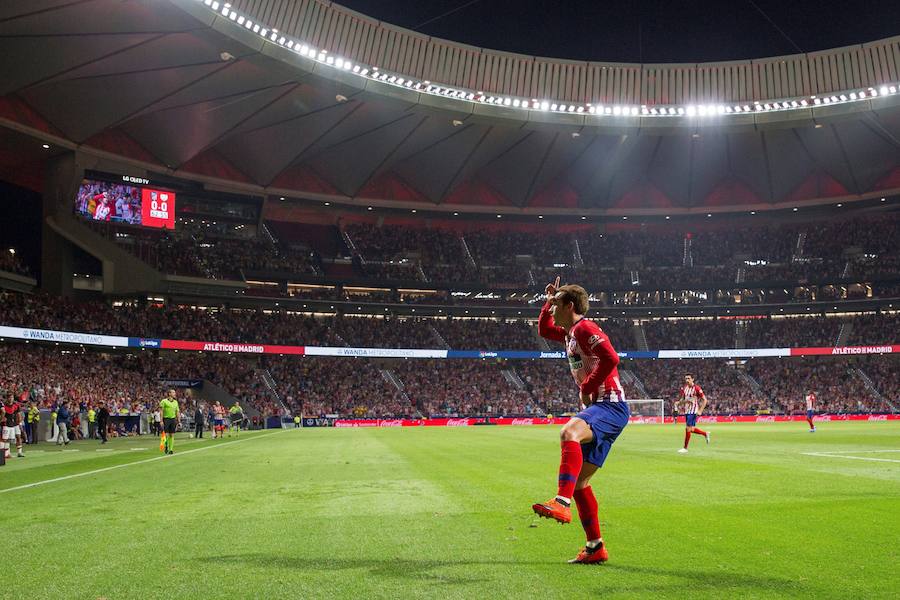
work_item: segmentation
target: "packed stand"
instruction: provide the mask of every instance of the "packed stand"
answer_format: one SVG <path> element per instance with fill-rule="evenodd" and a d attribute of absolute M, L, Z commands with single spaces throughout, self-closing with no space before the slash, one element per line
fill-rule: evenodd
<path fill-rule="evenodd" d="M 875 396 L 865 385 L 852 362 L 842 359 L 812 358 L 794 358 L 790 359 L 761 359 L 748 361 L 748 371 L 759 383 L 772 402 L 777 405 L 786 413 L 802 413 L 806 411 L 805 398 L 807 391 L 815 392 L 817 399 L 816 411 L 831 413 L 865 413 L 890 411 L 891 407 Z M 894 364 L 894 374 L 900 373 Z"/>
<path fill-rule="evenodd" d="M 733 348 L 735 343 L 735 321 L 716 319 L 699 319 L 673 320 L 659 319 L 645 322 L 642 325 L 649 348 L 654 349 L 686 349 L 709 348 Z"/>
<path fill-rule="evenodd" d="M 811 317 L 795 317 L 752 319 L 746 321 L 745 347 L 756 348 L 811 347 L 825 347 L 835 345 L 841 328 L 841 320 L 837 318 Z"/>
<path fill-rule="evenodd" d="M 676 361 L 670 360 L 631 361 L 631 368 L 635 375 L 639 377 L 650 397 L 666 400 L 667 412 L 671 412 L 672 402 L 678 399 L 685 374 L 692 374 L 696 383 L 703 389 L 708 401 L 706 412 L 710 414 L 727 415 L 749 415 L 773 409 L 764 393 L 755 391 L 740 375 L 735 367 L 722 360 L 713 359 Z"/>
<path fill-rule="evenodd" d="M 498 362 L 486 360 L 429 360 L 410 360 L 393 363 L 392 369 L 402 383 L 405 392 L 424 416 L 436 417 L 459 416 L 538 416 L 544 412 L 527 391 L 515 388 L 503 375 L 502 369 L 510 367 Z"/>
<path fill-rule="evenodd" d="M 359 418 L 413 417 L 417 415 L 416 407 L 401 391 L 384 379 L 378 366 L 368 359 L 351 357 L 331 358 L 266 357 L 264 364 L 271 375 L 280 396 L 292 413 L 321 416 L 330 415 Z"/>

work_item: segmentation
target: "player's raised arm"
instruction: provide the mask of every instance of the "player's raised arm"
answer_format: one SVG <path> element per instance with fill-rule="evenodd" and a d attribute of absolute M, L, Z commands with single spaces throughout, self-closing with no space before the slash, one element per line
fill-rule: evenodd
<path fill-rule="evenodd" d="M 585 377 L 580 386 L 582 397 L 586 396 L 595 397 L 600 387 L 618 364 L 619 358 L 608 337 L 597 325 L 591 322 L 587 322 L 587 326 L 579 328 L 576 338 L 582 351 L 593 356 L 598 359 L 590 373 Z"/>
<path fill-rule="evenodd" d="M 566 336 L 566 330 L 554 324 L 552 309 L 553 303 L 560 284 L 560 278 L 558 275 L 554 282 L 547 285 L 545 289 L 546 295 L 546 300 L 544 305 L 541 310 L 538 323 L 538 332 L 543 338 L 559 342 L 565 342 Z"/>

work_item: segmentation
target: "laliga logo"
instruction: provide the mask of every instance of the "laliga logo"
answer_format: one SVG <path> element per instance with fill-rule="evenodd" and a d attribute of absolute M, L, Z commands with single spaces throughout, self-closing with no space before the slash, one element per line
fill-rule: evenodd
<path fill-rule="evenodd" d="M 497 352 L 490 352 L 483 351 L 479 352 L 479 358 L 492 357 L 496 357 L 498 356 Z"/>
<path fill-rule="evenodd" d="M 446 426 L 469 426 L 469 419 L 448 419 Z"/>

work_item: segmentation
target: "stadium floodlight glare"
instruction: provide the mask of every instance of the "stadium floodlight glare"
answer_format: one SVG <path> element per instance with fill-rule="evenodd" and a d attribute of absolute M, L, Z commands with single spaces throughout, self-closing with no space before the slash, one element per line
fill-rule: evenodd
<path fill-rule="evenodd" d="M 500 105 L 525 110 L 551 110 L 566 113 L 582 113 L 624 116 L 699 116 L 740 114 L 754 112 L 793 110 L 807 107 L 811 103 L 815 105 L 860 101 L 872 97 L 897 93 L 897 84 L 886 83 L 877 88 L 870 87 L 865 90 L 850 90 L 820 99 L 813 95 L 803 98 L 774 99 L 754 101 L 753 105 L 727 105 L 707 104 L 683 106 L 651 107 L 644 105 L 621 105 L 613 107 L 595 106 L 591 103 L 579 104 L 562 103 L 551 100 L 523 99 L 499 96 L 485 96 L 482 92 L 472 93 L 467 90 L 447 88 L 427 81 L 421 82 L 398 73 L 390 74 L 381 73 L 379 68 L 354 65 L 350 59 L 329 55 L 328 50 L 311 48 L 305 42 L 280 33 L 277 29 L 258 24 L 233 9 L 231 4 L 212 0 L 198 0 L 218 14 L 224 16 L 267 40 L 331 67 L 351 72 L 362 77 L 370 76 L 387 84 L 400 86 L 465 101 Z"/>
<path fill-rule="evenodd" d="M 43 145 L 42 143 L 42 148 L 46 150 L 46 149 L 50 149 L 50 145 L 45 143 Z"/>

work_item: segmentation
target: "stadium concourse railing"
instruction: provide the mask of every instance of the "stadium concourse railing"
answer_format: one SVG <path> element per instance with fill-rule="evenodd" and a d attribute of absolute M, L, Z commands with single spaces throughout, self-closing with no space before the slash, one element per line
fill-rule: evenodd
<path fill-rule="evenodd" d="M 495 358 L 515 360 L 540 359 L 560 359 L 566 357 L 563 351 L 462 350 L 442 349 L 373 348 L 278 345 L 259 343 L 180 340 L 109 335 L 4 326 L 0 326 L 0 341 L 7 339 L 117 348 L 147 348 L 172 350 L 279 355 L 297 355 L 327 357 L 356 357 L 434 359 L 472 359 Z M 783 357 L 882 354 L 900 353 L 900 344 L 823 347 L 745 348 L 629 351 L 617 352 L 622 359 L 679 359 Z"/>

